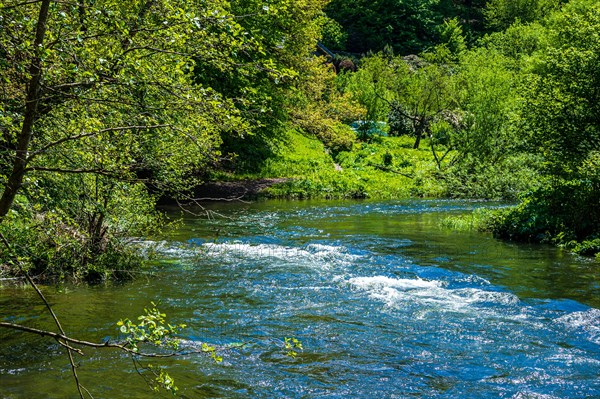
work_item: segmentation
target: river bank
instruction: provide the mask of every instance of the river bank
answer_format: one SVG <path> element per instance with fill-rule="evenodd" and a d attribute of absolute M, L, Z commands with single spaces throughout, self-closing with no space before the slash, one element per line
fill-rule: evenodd
<path fill-rule="evenodd" d="M 493 165 L 487 166 L 481 170 L 465 173 L 462 168 L 455 168 L 457 154 L 451 151 L 440 161 L 439 154 L 446 151 L 445 147 L 436 145 L 433 149 L 428 139 L 424 138 L 418 150 L 413 148 L 414 138 L 409 136 L 391 137 L 375 135 L 366 141 L 355 141 L 351 149 L 336 152 L 326 148 L 317 138 L 294 129 L 286 131 L 286 138 L 280 142 L 271 143 L 270 156 L 254 167 L 246 170 L 224 168 L 215 170 L 207 177 L 208 183 L 198 189 L 198 197 L 223 198 L 233 198 L 247 193 L 246 198 L 254 197 L 296 199 L 320 198 L 325 199 L 353 199 L 365 198 L 382 200 L 412 198 L 471 198 L 493 200 L 515 200 L 519 194 L 536 184 L 532 170 L 517 163 L 502 165 L 502 172 Z"/>

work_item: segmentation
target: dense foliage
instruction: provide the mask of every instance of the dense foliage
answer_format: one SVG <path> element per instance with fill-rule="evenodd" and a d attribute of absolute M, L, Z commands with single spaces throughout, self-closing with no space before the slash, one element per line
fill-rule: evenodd
<path fill-rule="evenodd" d="M 598 172 L 600 135 L 598 102 L 599 6 L 594 0 L 452 1 L 303 1 L 172 0 L 126 3 L 108 1 L 74 4 L 45 0 L 37 2 L 3 2 L 0 9 L 0 229 L 6 242 L 0 251 L 2 271 L 11 271 L 15 258 L 25 262 L 36 276 L 96 280 L 127 274 L 140 261 L 126 241 L 150 232 L 162 223 L 154 205 L 159 197 L 190 199 L 191 190 L 206 178 L 285 177 L 293 179 L 271 190 L 269 195 L 391 198 L 410 195 L 508 199 L 524 199 L 521 205 L 496 220 L 496 235 L 513 239 L 542 240 L 568 244 L 598 238 L 600 177 Z M 321 39 L 334 50 L 344 49 L 354 54 L 352 59 L 318 57 L 317 44 Z"/>
<path fill-rule="evenodd" d="M 539 51 L 533 54 L 522 90 L 522 100 L 519 105 L 517 125 L 527 136 L 528 150 L 540 155 L 542 159 L 540 171 L 543 181 L 543 186 L 529 194 L 515 210 L 508 213 L 505 220 L 497 228 L 498 236 L 539 241 L 551 241 L 571 246 L 580 241 L 597 241 L 600 231 L 600 99 L 598 89 L 600 85 L 600 72 L 597 67 L 600 60 L 600 7 L 597 2 L 584 0 L 569 3 L 545 21 L 546 43 Z M 600 248 L 595 244 L 596 253 Z"/>
<path fill-rule="evenodd" d="M 206 179 L 285 178 L 264 195 L 291 198 L 398 198 L 410 196 L 497 199 L 519 202 L 516 206 L 444 221 L 450 228 L 480 228 L 505 239 L 557 244 L 584 255 L 600 254 L 600 3 L 596 0 L 241 0 L 39 1 L 0 1 L 0 278 L 17 276 L 29 279 L 99 282 L 132 277 L 144 260 L 134 242 L 165 224 L 155 204 L 161 199 L 195 202 L 193 190 Z M 154 307 L 135 322 L 125 319 L 119 325 L 133 354 L 138 343 L 175 344 L 167 338 L 176 331 Z M 295 356 L 301 342 L 287 337 L 283 343 L 289 356 Z M 175 391 L 169 375 L 156 372 L 158 384 Z M 217 361 L 213 347 L 201 347 Z M 75 364 L 65 340 L 76 380 Z"/>
<path fill-rule="evenodd" d="M 380 51 L 361 58 L 357 72 L 342 72 L 337 79 L 338 88 L 366 108 L 365 120 L 357 125 L 358 139 L 371 143 L 381 132 L 378 126 L 384 126 L 384 135 L 414 138 L 414 150 L 421 149 L 423 138 L 430 151 L 430 162 L 420 165 L 419 174 L 434 183 L 422 191 L 422 179 L 414 179 L 415 171 L 409 173 L 413 180 L 404 184 L 414 194 L 485 198 L 521 199 L 521 205 L 494 218 L 489 227 L 500 237 L 519 240 L 553 242 L 587 253 L 597 252 L 600 220 L 599 152 L 600 148 L 598 96 L 599 78 L 599 4 L 591 0 L 553 1 L 511 1 L 493 0 L 479 6 L 489 33 L 473 44 L 472 28 L 462 18 L 448 19 L 451 13 L 442 14 L 443 2 L 331 2 L 329 12 L 346 30 L 349 51 Z M 393 158 L 389 148 L 375 150 L 374 154 L 382 159 L 379 170 L 388 171 L 388 182 L 398 179 L 398 170 L 390 167 Z M 340 153 L 334 160 L 343 166 L 348 157 Z M 362 180 L 365 195 L 376 192 L 371 187 Z M 418 55 L 396 56 L 409 53 L 418 51 Z"/>
<path fill-rule="evenodd" d="M 188 190 L 198 184 L 210 167 L 240 158 L 259 159 L 241 149 L 257 148 L 276 133 L 296 99 L 308 98 L 307 104 L 294 109 L 309 108 L 312 101 L 321 101 L 325 94 L 307 87 L 315 77 L 334 73 L 320 68 L 321 62 L 312 55 L 320 31 L 323 2 L 279 0 L 268 4 L 220 0 L 175 2 L 170 0 L 123 3 L 110 0 L 77 4 L 45 0 L 38 2 L 3 1 L 0 10 L 0 192 L 0 230 L 7 240 L 0 251 L 3 271 L 17 258 L 25 262 L 35 274 L 48 278 L 68 276 L 96 280 L 113 274 L 113 270 L 129 269 L 132 258 L 121 250 L 124 238 L 146 234 L 161 221 L 153 206 L 159 195 L 185 197 Z M 338 115 L 327 115 L 327 130 L 339 129 Z M 257 137 L 253 145 L 247 145 L 246 137 Z"/>
<path fill-rule="evenodd" d="M 333 43 L 335 49 L 344 50 L 355 53 L 364 53 L 382 51 L 386 46 L 394 50 L 398 54 L 404 55 L 418 53 L 437 44 L 440 38 L 439 28 L 445 20 L 459 17 L 469 33 L 470 38 L 479 36 L 483 29 L 483 8 L 486 2 L 482 0 L 387 0 L 379 1 L 357 0 L 332 0 L 326 9 L 328 15 L 342 27 L 343 39 Z"/>

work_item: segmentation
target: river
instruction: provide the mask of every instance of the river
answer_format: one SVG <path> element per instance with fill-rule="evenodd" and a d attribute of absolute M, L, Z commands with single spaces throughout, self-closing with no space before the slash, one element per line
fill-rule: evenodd
<path fill-rule="evenodd" d="M 93 287 L 73 286 L 43 287 L 68 334 L 97 341 L 117 336 L 116 320 L 136 317 L 154 300 L 172 322 L 188 324 L 182 336 L 184 344 L 192 347 L 204 342 L 231 348 L 219 351 L 224 361 L 218 364 L 206 356 L 190 355 L 162 362 L 186 398 L 600 398 L 600 264 L 551 247 L 502 243 L 485 234 L 457 232 L 440 227 L 439 219 L 491 204 L 463 201 L 410 200 L 389 202 L 265 202 L 208 205 L 203 216 L 185 215 L 183 223 L 153 242 L 160 257 L 151 271 L 133 282 Z M 76 393 L 67 358 L 53 340 L 0 329 L 0 398 L 74 398 Z M 98 398 L 155 398 L 126 356 L 117 352 L 85 349 L 86 357 L 77 356 L 81 381 Z M 52 322 L 33 291 L 24 287 L 5 286 L 0 289 L 0 315 L 2 319 L 41 328 L 52 328 Z M 284 337 L 296 337 L 304 346 L 296 358 L 287 357 L 281 343 Z"/>

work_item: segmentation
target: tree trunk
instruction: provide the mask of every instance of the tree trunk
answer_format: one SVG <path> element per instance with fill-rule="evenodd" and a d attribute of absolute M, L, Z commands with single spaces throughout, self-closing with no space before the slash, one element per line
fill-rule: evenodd
<path fill-rule="evenodd" d="M 0 224 L 14 203 L 15 196 L 21 188 L 28 160 L 28 152 L 33 133 L 33 127 L 38 115 L 38 107 L 39 103 L 42 72 L 42 65 L 40 53 L 43 49 L 43 44 L 45 36 L 50 2 L 52 0 L 43 0 L 40 7 L 39 16 L 36 28 L 36 34 L 33 46 L 33 53 L 29 72 L 31 77 L 27 87 L 27 93 L 24 116 L 21 130 L 18 136 L 17 146 L 14 153 L 14 159 L 12 165 L 12 170 L 8 178 L 7 183 L 0 199 Z"/>
<path fill-rule="evenodd" d="M 413 126 L 415 133 L 416 139 L 414 144 L 413 149 L 418 149 L 422 138 L 424 133 L 425 133 L 429 130 L 429 126 L 430 120 L 428 116 L 422 115 L 417 116 L 413 117 Z"/>
<path fill-rule="evenodd" d="M 420 145 L 420 143 L 422 136 L 422 132 L 419 130 L 415 132 L 416 136 L 416 138 L 415 142 L 413 146 L 413 149 L 418 149 Z"/>

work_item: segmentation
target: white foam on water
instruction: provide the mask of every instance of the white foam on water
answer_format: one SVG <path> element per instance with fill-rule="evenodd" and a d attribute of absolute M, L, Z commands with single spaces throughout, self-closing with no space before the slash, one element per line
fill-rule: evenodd
<path fill-rule="evenodd" d="M 512 396 L 511 399 L 562 399 L 560 398 L 552 395 L 542 394 L 531 392 L 518 392 L 518 393 Z"/>
<path fill-rule="evenodd" d="M 356 260 L 360 256 L 348 253 L 345 247 L 317 244 L 309 244 L 301 248 L 291 247 L 274 244 L 253 244 L 238 242 L 231 242 L 229 243 L 207 243 L 202 245 L 201 248 L 207 256 L 225 258 L 230 260 L 245 259 L 274 259 L 288 263 L 298 264 L 299 263 L 309 266 L 316 266 L 323 268 L 346 265 Z"/>
<path fill-rule="evenodd" d="M 143 256 L 146 256 L 152 253 L 156 253 L 163 257 L 173 259 L 179 258 L 184 259 L 190 258 L 196 256 L 198 252 L 194 248 L 182 243 L 164 241 L 137 240 L 131 242 L 140 249 Z"/>
<path fill-rule="evenodd" d="M 592 367 L 600 367 L 600 359 L 592 358 L 588 356 L 585 352 L 572 349 L 568 350 L 564 350 L 564 352 L 557 353 L 547 358 L 548 361 L 556 361 L 566 365 L 577 364 L 581 364 L 588 365 Z"/>
<path fill-rule="evenodd" d="M 218 256 L 225 255 L 229 257 L 233 257 L 238 258 L 242 257 L 247 258 L 274 258 L 285 259 L 296 258 L 306 256 L 306 251 L 296 248 L 282 246 L 271 244 L 256 244 L 256 245 L 238 242 L 234 242 L 232 243 L 207 243 L 202 245 L 201 249 L 205 251 L 206 255 L 211 256 Z"/>
<path fill-rule="evenodd" d="M 384 276 L 377 276 L 373 277 L 358 277 L 349 279 L 350 284 L 362 289 L 369 290 L 377 290 L 389 288 L 397 288 L 406 290 L 411 289 L 417 289 L 441 287 L 441 283 L 436 281 L 430 281 L 419 279 L 397 279 Z"/>
<path fill-rule="evenodd" d="M 600 345 L 600 309 L 594 309 L 596 308 L 585 311 L 571 313 L 560 317 L 555 321 L 572 330 L 584 331 L 588 337 L 589 341 L 594 343 Z"/>
<path fill-rule="evenodd" d="M 488 280 L 476 275 L 467 275 L 463 277 L 456 280 L 469 283 L 473 283 L 481 285 L 491 285 L 491 282 Z"/>
<path fill-rule="evenodd" d="M 465 302 L 469 304 L 486 303 L 491 303 L 505 305 L 513 305 L 518 303 L 519 299 L 514 294 L 503 292 L 493 291 L 489 291 L 473 288 L 452 290 L 454 294 L 464 298 Z"/>
<path fill-rule="evenodd" d="M 489 291 L 474 288 L 454 289 L 448 289 L 443 282 L 418 279 L 399 279 L 381 276 L 373 277 L 357 277 L 349 279 L 348 283 L 356 288 L 367 292 L 371 298 L 379 300 L 391 307 L 398 307 L 410 303 L 416 303 L 426 308 L 434 308 L 440 310 L 444 310 L 464 312 L 469 311 L 476 304 L 490 303 L 502 305 L 511 305 L 518 302 L 517 297 L 510 293 Z"/>
<path fill-rule="evenodd" d="M 17 375 L 27 371 L 27 369 L 25 368 L 16 368 L 14 369 L 0 369 L 0 375 L 4 374 L 13 375 Z"/>

